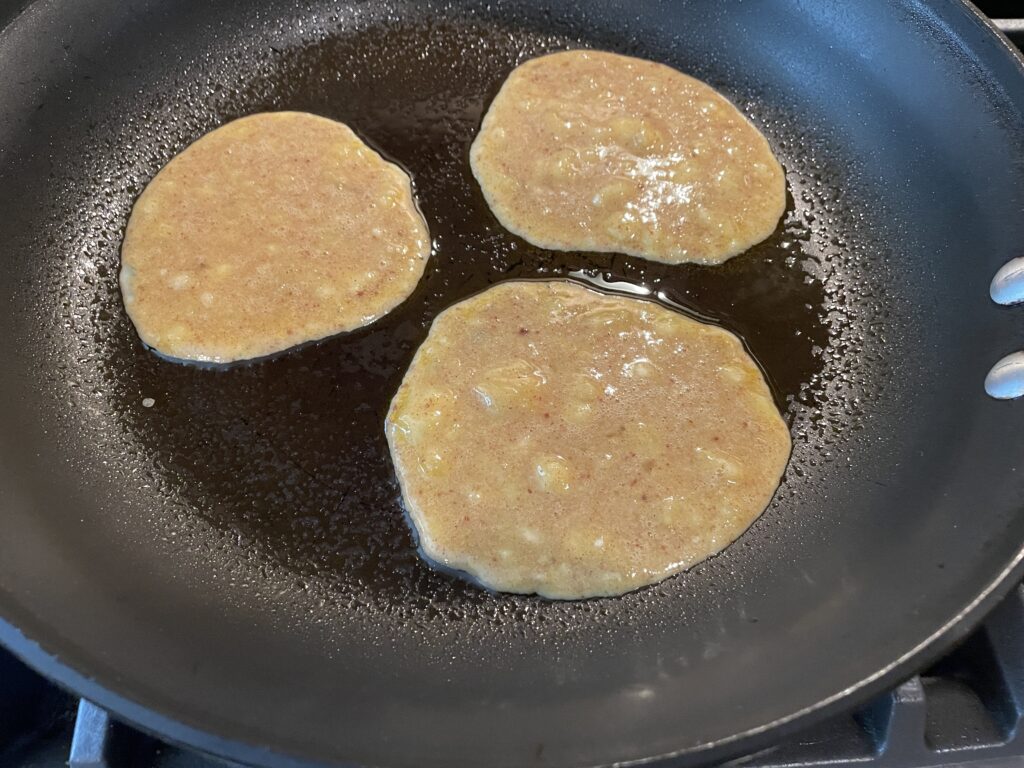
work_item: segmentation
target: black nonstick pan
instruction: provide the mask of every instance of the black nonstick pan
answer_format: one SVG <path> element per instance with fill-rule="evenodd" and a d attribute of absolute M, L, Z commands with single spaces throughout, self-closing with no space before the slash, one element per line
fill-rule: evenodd
<path fill-rule="evenodd" d="M 200 749 L 255 764 L 364 764 L 378 766 L 595 766 L 660 758 L 687 766 L 767 746 L 786 732 L 890 686 L 963 636 L 1021 573 L 1024 515 L 1024 403 L 990 399 L 982 386 L 991 366 L 1024 345 L 1024 310 L 995 306 L 987 293 L 994 272 L 1024 249 L 1024 66 L 972 8 L 961 2 L 413 2 L 37 0 L 5 3 L 0 63 L 0 640 L 34 667 L 138 726 Z M 795 437 L 793 459 L 771 507 L 736 544 L 685 574 L 620 598 L 563 603 L 488 593 L 421 563 L 405 523 L 381 425 L 388 402 L 434 315 L 497 280 L 565 276 L 623 291 L 635 286 L 739 333 L 766 372 Z M 435 248 L 420 288 L 397 311 L 364 330 L 250 365 L 209 371 L 163 361 L 143 348 L 123 310 L 116 283 L 121 235 L 134 198 L 163 163 L 204 132 L 234 117 L 269 109 L 301 109 L 344 121 L 412 174 Z M 467 152 L 486 106 L 515 63 L 542 52 L 583 45 L 666 61 L 717 86 L 763 129 L 787 169 L 790 209 L 773 237 L 722 267 L 664 266 L 611 254 L 546 252 L 517 239 L 495 222 L 469 172 Z"/>

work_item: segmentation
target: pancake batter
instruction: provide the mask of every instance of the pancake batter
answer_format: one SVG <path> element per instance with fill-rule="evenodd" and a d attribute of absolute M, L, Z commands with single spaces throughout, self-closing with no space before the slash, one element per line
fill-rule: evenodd
<path fill-rule="evenodd" d="M 409 176 L 364 144 L 346 125 L 303 112 L 256 114 L 228 123 L 196 141 L 164 167 L 146 188 L 133 208 L 123 245 L 120 283 L 126 308 L 143 342 L 163 355 L 176 359 L 220 363 L 262 357 L 305 342 L 362 327 L 393 309 L 413 291 L 423 273 L 430 248 L 428 229 L 414 202 Z"/>
<path fill-rule="evenodd" d="M 602 294 L 566 281 L 534 282 L 505 282 L 446 310 L 436 318 L 392 402 L 385 430 L 406 506 L 425 557 L 446 567 L 465 571 L 490 589 L 568 599 L 620 594 L 661 580 L 718 552 L 739 536 L 766 507 L 778 484 L 790 452 L 790 436 L 759 369 L 734 335 L 644 300 Z"/>
<path fill-rule="evenodd" d="M 510 74 L 488 111 L 470 153 L 472 169 L 495 216 L 508 229 L 539 247 L 561 250 L 614 251 L 668 263 L 720 264 L 771 235 L 786 206 L 785 175 L 764 137 L 728 100 L 704 83 L 661 64 L 599 51 L 578 50 L 552 54 L 525 62 Z"/>

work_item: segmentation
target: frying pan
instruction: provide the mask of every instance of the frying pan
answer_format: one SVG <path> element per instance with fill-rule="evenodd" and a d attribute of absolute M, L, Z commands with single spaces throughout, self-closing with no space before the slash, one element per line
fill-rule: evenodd
<path fill-rule="evenodd" d="M 769 744 L 791 730 L 889 687 L 963 636 L 1020 574 L 1024 531 L 1024 405 L 988 399 L 982 386 L 989 367 L 1024 343 L 1024 314 L 989 302 L 989 278 L 1024 245 L 1024 67 L 973 8 L 960 2 L 586 3 L 199 1 L 40 0 L 6 4 L 0 42 L 0 360 L 0 640 L 34 667 L 138 726 L 199 749 L 255 764 L 368 764 L 386 766 L 590 766 L 663 758 L 675 766 L 720 759 Z M 795 436 L 792 462 L 770 508 L 735 545 L 684 574 L 620 598 L 563 603 L 488 593 L 421 563 L 405 523 L 380 425 L 389 399 L 436 312 L 491 283 L 515 277 L 573 277 L 619 291 L 637 287 L 740 334 L 765 371 Z M 345 121 L 411 174 L 435 244 L 428 273 L 402 308 L 368 328 L 247 366 L 208 371 L 163 361 L 141 347 L 115 288 L 120 241 L 133 200 L 162 164 L 204 132 L 236 116 L 268 109 L 302 109 Z M 616 255 L 544 252 L 510 235 L 493 220 L 468 172 L 467 150 L 487 104 L 517 61 L 573 45 L 599 47 L 667 62 L 720 88 L 765 131 L 787 170 L 790 209 L 772 238 L 722 267 L 668 267 Z"/>

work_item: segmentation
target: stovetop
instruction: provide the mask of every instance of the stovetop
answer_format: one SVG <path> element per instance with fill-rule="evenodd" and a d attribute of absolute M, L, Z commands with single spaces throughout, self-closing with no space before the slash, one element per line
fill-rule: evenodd
<path fill-rule="evenodd" d="M 746 768 L 847 768 L 918 768 L 961 765 L 976 768 L 1007 768 L 1024 765 L 1024 729 L 1019 728 L 1024 712 L 1024 586 L 1019 586 L 964 643 L 937 663 L 861 708 L 828 720 L 771 749 L 734 761 Z M 68 764 L 73 768 L 214 768 L 224 763 L 159 741 L 110 718 L 106 712 L 55 687 L 0 650 L 0 766 L 7 768 L 56 768 Z"/>
<path fill-rule="evenodd" d="M 1018 586 L 973 635 L 937 663 L 861 708 L 832 718 L 772 748 L 729 763 L 742 768 L 853 768 L 933 768 L 941 765 L 980 768 L 1021 768 L 1024 760 L 1024 585 Z M 113 719 L 104 710 L 53 685 L 0 648 L 0 768 L 215 768 L 226 765 L 222 761 L 164 743 Z M 1024 14 L 1024 3 L 1014 2 L 977 2 L 979 8 L 993 16 Z M 1024 49 L 1024 19 L 998 19 L 997 24 L 1019 48 Z"/>

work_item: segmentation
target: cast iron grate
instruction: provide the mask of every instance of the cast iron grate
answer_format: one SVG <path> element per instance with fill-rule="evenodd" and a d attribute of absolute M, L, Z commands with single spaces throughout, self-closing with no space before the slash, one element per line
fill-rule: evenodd
<path fill-rule="evenodd" d="M 853 768 L 934 768 L 940 766 L 1024 766 L 1024 735 L 1020 726 L 1024 708 L 1024 586 L 1020 586 L 996 609 L 983 626 L 939 662 L 859 710 L 833 718 L 776 747 L 732 762 L 734 768 Z M 157 741 L 110 718 L 105 711 L 86 701 L 80 701 L 31 672 L 12 656 L 0 651 L 0 766 L 7 768 L 170 768 L 213 768 L 225 765 L 219 761 Z"/>
<path fill-rule="evenodd" d="M 993 612 L 985 624 L 956 649 L 929 668 L 859 710 L 836 716 L 773 748 L 732 761 L 730 768 L 934 768 L 951 765 L 974 768 L 1006 768 L 1024 766 L 1024 734 L 1020 725 L 1024 714 L 1024 586 L 1020 586 Z M 54 686 L 0 648 L 0 768 L 215 768 L 227 765 L 221 761 L 163 743 L 112 719 L 105 711 Z M 995 21 L 1015 45 L 1024 49 L 1024 19 L 1002 19 Z M 1009 3 L 978 2 L 980 8 L 991 15 L 1007 12 Z"/>
<path fill-rule="evenodd" d="M 881 768 L 928 768 L 959 765 L 1024 765 L 1024 738 L 1020 724 L 1024 708 L 1024 586 L 1018 587 L 991 615 L 985 624 L 951 653 L 889 693 L 884 694 L 860 710 L 834 718 L 773 749 L 735 761 L 733 765 L 748 768 L 781 768 L 813 766 Z"/>

